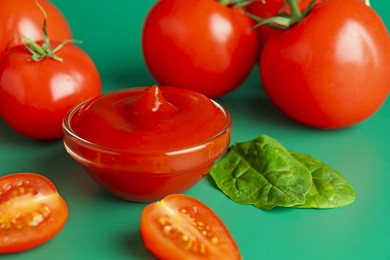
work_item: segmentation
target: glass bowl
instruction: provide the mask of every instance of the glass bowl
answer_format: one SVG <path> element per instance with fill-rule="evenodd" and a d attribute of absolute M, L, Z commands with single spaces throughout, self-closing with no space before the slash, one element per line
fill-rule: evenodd
<path fill-rule="evenodd" d="M 63 122 L 64 136 L 64 145 L 66 150 L 74 160 L 83 166 L 90 177 L 103 188 L 121 198 L 126 200 L 144 202 L 158 200 L 169 194 L 184 192 L 200 181 L 208 172 L 216 160 L 224 154 L 229 147 L 232 122 L 229 112 L 215 101 L 211 100 L 214 104 L 225 116 L 225 123 L 218 133 L 205 140 L 184 147 L 156 150 L 140 150 L 120 149 L 95 143 L 78 136 L 73 129 L 72 118 L 80 112 L 88 109 L 86 101 L 76 106 L 69 111 Z M 90 131 L 99 131 L 97 128 Z"/>

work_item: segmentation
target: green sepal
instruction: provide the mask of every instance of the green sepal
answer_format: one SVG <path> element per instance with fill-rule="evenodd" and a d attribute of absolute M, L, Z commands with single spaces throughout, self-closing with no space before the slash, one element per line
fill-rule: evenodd
<path fill-rule="evenodd" d="M 44 19 L 42 28 L 43 36 L 43 41 L 41 46 L 32 40 L 27 37 L 23 35 L 21 38 L 22 42 L 26 44 L 26 47 L 32 55 L 31 60 L 38 62 L 46 58 L 50 58 L 63 63 L 63 59 L 56 54 L 63 46 L 69 43 L 79 43 L 81 42 L 76 40 L 70 39 L 66 40 L 58 44 L 56 48 L 52 49 L 50 44 L 50 40 L 47 33 L 47 28 L 46 24 L 47 22 L 46 18 L 47 16 L 46 12 L 40 4 L 36 0 L 36 4 L 41 11 L 43 15 Z"/>

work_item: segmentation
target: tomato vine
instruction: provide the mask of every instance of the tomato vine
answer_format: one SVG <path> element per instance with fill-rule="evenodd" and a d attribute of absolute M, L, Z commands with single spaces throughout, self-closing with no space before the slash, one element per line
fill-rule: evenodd
<path fill-rule="evenodd" d="M 317 0 L 311 0 L 307 7 L 301 12 L 299 5 L 300 0 L 286 0 L 280 9 L 283 10 L 287 4 L 291 13 L 287 13 L 282 10 L 278 15 L 267 18 L 263 18 L 247 12 L 248 16 L 257 22 L 255 28 L 262 25 L 266 25 L 272 28 L 277 29 L 287 29 L 300 21 L 311 11 L 313 7 Z"/>
<path fill-rule="evenodd" d="M 264 25 L 268 26 L 275 29 L 287 29 L 302 20 L 313 8 L 317 1 L 315 0 L 311 0 L 307 7 L 302 11 L 299 6 L 300 0 L 285 0 L 280 10 L 279 14 L 276 15 L 269 18 L 263 18 L 247 12 L 248 16 L 257 22 L 254 28 Z M 245 6 L 255 2 L 259 2 L 266 3 L 267 0 L 241 0 L 236 1 L 232 0 L 221 0 L 222 3 L 235 3 L 236 5 Z M 370 0 L 360 0 L 368 6 L 370 6 Z M 289 14 L 283 11 L 287 5 L 290 11 Z"/>

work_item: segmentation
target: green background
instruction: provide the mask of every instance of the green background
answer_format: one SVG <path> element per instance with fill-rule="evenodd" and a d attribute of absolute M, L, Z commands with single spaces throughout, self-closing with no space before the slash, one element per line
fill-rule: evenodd
<path fill-rule="evenodd" d="M 390 259 L 390 103 L 389 99 L 376 114 L 361 124 L 346 129 L 329 131 L 308 128 L 293 122 L 278 111 L 266 98 L 260 84 L 256 67 L 248 78 L 236 91 L 216 100 L 229 109 L 233 118 L 232 143 L 249 140 L 261 134 L 268 134 L 283 143 L 287 148 L 316 157 L 343 174 L 355 188 L 357 198 L 353 204 L 339 209 L 323 210 L 276 209 L 269 211 L 263 211 L 252 206 L 236 204 L 223 195 L 212 183 L 208 176 L 186 193 L 202 201 L 215 211 L 225 223 L 237 242 L 244 259 Z M 25 171 L 41 173 L 53 181 L 69 205 L 69 218 L 63 230 L 49 242 L 33 250 L 17 254 L 0 256 L 3 259 L 155 259 L 144 247 L 139 232 L 140 213 L 146 204 L 128 202 L 118 199 L 98 187 L 66 153 L 61 140 L 50 142 L 42 142 L 30 140 L 14 132 L 0 118 L 0 175 Z M 83 41 L 81 47 L 93 58 L 101 74 L 104 91 L 128 87 L 155 84 L 144 63 L 140 46 L 142 25 L 146 14 L 155 1 L 113 0 L 109 1 L 75 0 L 54 0 L 55 4 L 60 8 L 69 21 L 75 38 Z M 375 0 L 372 4 L 390 28 L 390 2 Z"/>

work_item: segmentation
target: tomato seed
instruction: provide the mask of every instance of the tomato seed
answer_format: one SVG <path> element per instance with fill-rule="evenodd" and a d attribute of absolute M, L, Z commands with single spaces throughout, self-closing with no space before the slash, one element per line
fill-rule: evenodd
<path fill-rule="evenodd" d="M 201 254 L 205 254 L 206 253 L 206 249 L 204 244 L 202 242 L 200 245 L 200 252 Z"/>
<path fill-rule="evenodd" d="M 206 248 L 204 244 L 202 243 L 197 243 L 196 240 L 192 247 L 192 252 L 196 253 L 205 254 L 206 252 Z"/>
<path fill-rule="evenodd" d="M 189 241 L 189 237 L 187 235 L 183 235 L 182 238 L 182 240 L 186 242 Z"/>
<path fill-rule="evenodd" d="M 0 219 L 0 229 L 4 231 L 7 231 L 11 229 L 11 224 L 10 222 L 5 220 L 6 219 Z"/>
<path fill-rule="evenodd" d="M 212 237 L 211 241 L 213 244 L 217 244 L 219 241 L 219 239 L 218 238 L 214 236 L 215 237 Z"/>
<path fill-rule="evenodd" d="M 161 225 L 163 225 L 167 224 L 167 223 L 169 220 L 170 219 L 166 216 L 162 216 L 164 217 L 160 217 L 158 220 Z"/>
<path fill-rule="evenodd" d="M 163 229 L 165 233 L 169 233 L 172 229 L 172 226 L 166 225 L 163 227 Z"/>
<path fill-rule="evenodd" d="M 21 186 L 17 188 L 17 192 L 19 195 L 23 195 L 25 192 L 25 188 L 22 186 Z"/>
<path fill-rule="evenodd" d="M 51 214 L 51 211 L 49 207 L 48 206 L 44 206 L 40 209 L 40 213 L 46 218 L 50 216 L 49 215 Z"/>
<path fill-rule="evenodd" d="M 29 221 L 27 221 L 29 226 L 33 227 L 37 226 L 44 221 L 44 216 L 38 212 L 35 212 L 31 213 Z"/>
<path fill-rule="evenodd" d="M 182 245 L 185 250 L 195 253 L 205 255 L 207 250 L 205 244 L 201 243 L 194 237 L 189 234 L 183 234 L 183 232 L 172 224 L 168 216 L 163 216 L 158 218 L 158 223 L 161 225 L 163 233 L 170 237 L 172 239 L 180 240 Z M 196 226 L 200 231 L 202 235 L 207 236 L 211 236 L 207 230 L 211 229 L 203 221 L 197 221 L 189 215 L 187 210 L 183 208 L 178 211 L 189 219 L 195 227 Z M 219 240 L 214 236 L 212 241 L 215 245 Z"/>
<path fill-rule="evenodd" d="M 18 186 L 10 188 L 10 189 L 3 194 L 2 194 L 0 202 L 1 201 L 6 201 L 14 198 L 18 196 L 25 195 L 36 195 L 37 193 L 31 186 L 27 185 L 25 186 Z"/>
<path fill-rule="evenodd" d="M 46 221 L 50 218 L 51 212 L 49 207 L 45 205 L 44 204 L 41 208 L 35 211 L 26 213 L 22 215 L 20 215 L 16 218 L 10 219 L 1 218 L 0 221 L 0 229 L 4 231 L 8 231 L 12 229 L 17 230 L 21 230 L 26 227 L 36 227 L 40 225 Z"/>

